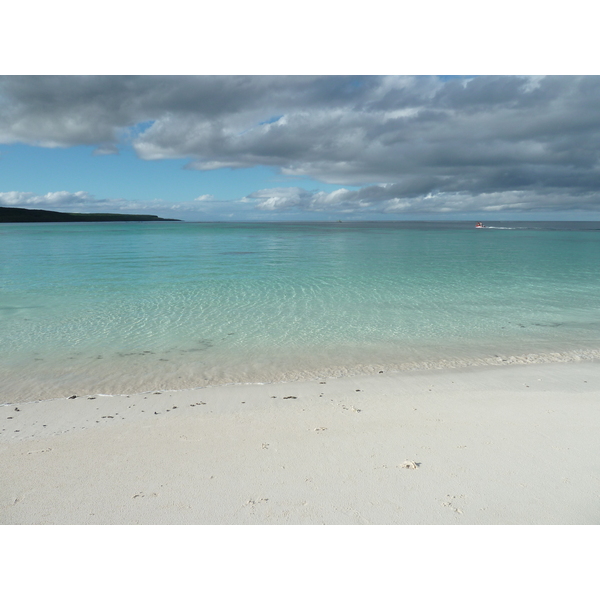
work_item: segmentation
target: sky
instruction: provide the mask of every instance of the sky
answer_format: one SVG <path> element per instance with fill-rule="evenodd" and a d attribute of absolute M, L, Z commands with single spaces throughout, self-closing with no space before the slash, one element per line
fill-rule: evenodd
<path fill-rule="evenodd" d="M 137 2 L 108 0 L 101 11 L 81 11 L 79 2 L 59 0 L 51 6 L 38 2 L 7 6 L 6 20 L 11 23 L 0 39 L 0 191 L 0 205 L 78 212 L 144 213 L 193 221 L 236 220 L 554 219 L 599 220 L 600 77 L 597 71 L 595 20 L 582 18 L 585 3 L 573 0 L 569 11 L 541 10 L 535 3 L 506 0 L 500 9 L 465 0 L 404 6 L 400 12 L 383 0 L 373 0 L 367 11 L 326 0 L 308 0 L 297 6 L 261 0 L 253 5 L 227 0 L 191 13 L 185 0 L 172 0 L 167 11 L 140 11 Z"/>
<path fill-rule="evenodd" d="M 77 212 L 145 213 L 191 221 L 238 220 L 519 219 L 600 219 L 600 76 L 330 76 L 176 75 L 109 76 L 13 76 L 0 77 L 0 205 Z"/>

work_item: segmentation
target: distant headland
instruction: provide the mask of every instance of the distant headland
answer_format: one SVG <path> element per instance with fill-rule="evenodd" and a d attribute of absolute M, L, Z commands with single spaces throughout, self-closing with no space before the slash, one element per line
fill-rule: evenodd
<path fill-rule="evenodd" d="M 167 219 L 152 215 L 117 214 L 105 213 L 66 213 L 54 211 L 6 207 L 0 207 L 0 223 L 52 222 L 95 222 L 118 221 L 180 221 L 177 219 Z"/>

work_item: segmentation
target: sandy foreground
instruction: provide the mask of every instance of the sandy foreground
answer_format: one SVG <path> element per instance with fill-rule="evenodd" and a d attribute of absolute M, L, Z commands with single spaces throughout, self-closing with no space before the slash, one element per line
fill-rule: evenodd
<path fill-rule="evenodd" d="M 0 524 L 600 524 L 600 369 L 597 363 L 571 363 L 405 372 L 291 383 L 234 385 L 183 391 L 117 396 L 90 396 L 0 406 Z"/>

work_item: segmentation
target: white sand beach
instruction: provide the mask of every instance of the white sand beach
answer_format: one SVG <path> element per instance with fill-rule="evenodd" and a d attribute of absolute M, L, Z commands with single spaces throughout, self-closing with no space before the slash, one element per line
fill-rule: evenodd
<path fill-rule="evenodd" d="M 292 383 L 233 385 L 184 391 L 115 396 L 86 396 L 0 406 L 0 524 L 600 524 L 600 368 L 592 362 L 402 372 Z"/>

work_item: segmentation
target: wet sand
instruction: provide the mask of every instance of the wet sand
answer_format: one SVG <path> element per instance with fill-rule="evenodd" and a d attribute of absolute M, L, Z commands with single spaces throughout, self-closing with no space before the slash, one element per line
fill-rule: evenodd
<path fill-rule="evenodd" d="M 114 396 L 93 395 L 0 406 L 0 524 L 600 524 L 600 370 L 596 362 L 583 362 L 390 373 L 289 383 L 232 385 L 183 391 Z"/>

